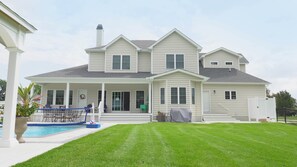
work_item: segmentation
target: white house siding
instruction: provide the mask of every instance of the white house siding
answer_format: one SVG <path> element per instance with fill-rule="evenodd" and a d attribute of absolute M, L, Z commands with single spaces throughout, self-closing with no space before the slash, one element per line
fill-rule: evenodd
<path fill-rule="evenodd" d="M 162 41 L 155 46 L 153 47 L 152 54 L 152 58 L 154 68 L 152 71 L 153 74 L 157 74 L 162 73 L 167 71 L 166 66 L 166 54 L 184 54 L 184 66 L 186 70 L 191 71 L 197 73 L 198 71 L 199 64 L 197 62 L 197 48 L 181 36 L 178 34 L 174 32 Z"/>
<path fill-rule="evenodd" d="M 171 108 L 185 108 L 190 109 L 193 113 L 193 121 L 200 121 L 201 119 L 201 113 L 200 109 L 201 103 L 201 92 L 200 81 L 196 81 L 198 80 L 198 78 L 185 74 L 179 72 L 175 72 L 177 73 L 170 74 L 156 79 L 153 84 L 153 112 L 154 116 L 156 116 L 158 111 L 167 113 L 169 112 Z M 173 87 L 185 87 L 186 89 L 186 104 L 171 104 L 171 88 Z M 165 88 L 165 104 L 160 104 L 160 88 Z M 195 97 L 195 105 L 192 105 L 191 94 L 191 87 L 195 87 L 196 96 Z"/>
<path fill-rule="evenodd" d="M 90 53 L 89 56 L 89 61 L 88 70 L 91 71 L 104 71 L 105 59 L 105 53 L 103 52 L 99 52 L 101 53 Z"/>
<path fill-rule="evenodd" d="M 153 93 L 152 104 L 153 104 L 152 107 L 153 115 L 156 116 L 158 112 L 159 111 L 165 113 L 167 113 L 168 112 L 166 106 L 168 102 L 168 98 L 167 94 L 168 90 L 166 88 L 166 81 L 164 80 L 162 81 L 154 81 L 153 84 L 153 91 L 152 95 Z M 160 90 L 161 88 L 165 88 L 165 104 L 161 104 L 160 98 L 161 100 L 160 94 Z"/>
<path fill-rule="evenodd" d="M 221 50 L 216 52 L 215 52 L 203 58 L 203 62 L 204 68 L 234 68 L 239 69 L 239 57 L 236 56 L 227 52 Z M 232 61 L 233 63 L 233 65 L 225 65 L 226 60 L 227 61 Z M 211 65 L 211 61 L 217 61 L 218 63 L 218 65 Z"/>
<path fill-rule="evenodd" d="M 240 64 L 240 71 L 245 72 L 246 72 L 246 65 L 244 64 Z"/>
<path fill-rule="evenodd" d="M 125 40 L 121 38 L 119 40 L 115 42 L 110 46 L 106 49 L 105 56 L 105 62 L 106 60 L 105 67 L 105 71 L 108 72 L 137 72 L 137 66 L 138 68 L 137 61 L 137 53 L 138 55 L 136 48 Z M 112 67 L 113 59 L 113 55 L 130 55 L 130 70 L 113 70 Z"/>
<path fill-rule="evenodd" d="M 226 113 L 235 117 L 241 120 L 248 120 L 248 98 L 256 97 L 260 97 L 263 98 L 266 96 L 265 92 L 266 88 L 265 85 L 247 85 L 225 84 L 216 85 L 212 84 L 204 84 L 203 87 L 205 91 L 209 91 L 211 96 L 210 101 L 211 105 L 210 106 L 210 112 L 213 113 Z M 236 96 L 237 94 L 236 100 L 225 100 L 225 91 L 236 91 Z"/>
<path fill-rule="evenodd" d="M 151 70 L 151 54 L 146 52 L 139 52 L 138 55 L 138 71 L 141 72 L 150 72 Z"/>

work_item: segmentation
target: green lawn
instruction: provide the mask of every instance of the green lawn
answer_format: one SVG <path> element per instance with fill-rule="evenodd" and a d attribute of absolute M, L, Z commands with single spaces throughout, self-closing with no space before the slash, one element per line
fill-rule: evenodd
<path fill-rule="evenodd" d="M 225 166 L 229 167 L 236 166 L 297 166 L 297 126 L 275 123 L 245 124 L 196 124 L 174 123 L 148 123 L 150 124 L 128 125 L 118 125 L 68 143 L 64 145 L 16 166 L 60 166 L 64 167 L 69 166 L 84 166 L 88 167 L 99 166 L 201 166 Z"/>

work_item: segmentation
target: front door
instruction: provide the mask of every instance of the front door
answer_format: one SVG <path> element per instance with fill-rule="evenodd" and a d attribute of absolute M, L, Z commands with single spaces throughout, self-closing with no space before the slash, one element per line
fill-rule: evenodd
<path fill-rule="evenodd" d="M 203 91 L 203 113 L 209 113 L 210 111 L 210 95 L 209 91 Z"/>
<path fill-rule="evenodd" d="M 78 92 L 78 107 L 81 108 L 88 106 L 87 105 L 87 90 L 85 89 L 79 89 Z"/>
<path fill-rule="evenodd" d="M 112 111 L 130 111 L 130 92 L 112 92 Z"/>

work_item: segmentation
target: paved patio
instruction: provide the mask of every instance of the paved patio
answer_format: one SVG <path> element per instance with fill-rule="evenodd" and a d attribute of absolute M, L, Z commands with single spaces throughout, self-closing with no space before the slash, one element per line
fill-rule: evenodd
<path fill-rule="evenodd" d="M 103 123 L 99 129 L 95 129 L 83 128 L 67 132 L 40 138 L 25 138 L 26 142 L 27 143 L 17 145 L 17 146 L 10 148 L 0 148 L 0 167 L 7 167 L 25 161 L 43 153 L 44 153 L 52 149 L 60 146 L 68 142 L 79 138 L 87 135 L 104 129 L 110 127 L 114 125 L 116 125 L 116 123 Z"/>

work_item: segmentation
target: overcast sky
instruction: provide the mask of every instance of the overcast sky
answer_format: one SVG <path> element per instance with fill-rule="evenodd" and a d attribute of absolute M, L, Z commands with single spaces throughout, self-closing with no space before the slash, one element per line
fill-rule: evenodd
<path fill-rule="evenodd" d="M 25 51 L 22 55 L 20 71 L 20 82 L 24 85 L 30 83 L 24 77 L 79 65 L 86 64 L 88 56 L 83 49 L 95 46 L 96 27 L 99 22 L 104 26 L 104 42 L 107 43 L 122 33 L 130 39 L 158 39 L 174 28 L 178 29 L 202 46 L 202 52 L 207 52 L 220 47 L 225 47 L 236 52 L 242 53 L 250 62 L 247 67 L 247 72 L 272 83 L 268 88 L 275 93 L 281 90 L 287 90 L 297 99 L 297 1 L 283 0 L 276 1 L 272 0 L 258 0 L 242 1 L 226 0 L 222 1 L 188 0 L 148 1 L 100 0 L 3 0 L 4 3 L 36 27 L 38 31 L 27 36 L 25 44 Z M 0 49 L 0 78 L 6 80 L 8 55 L 3 46 Z"/>

